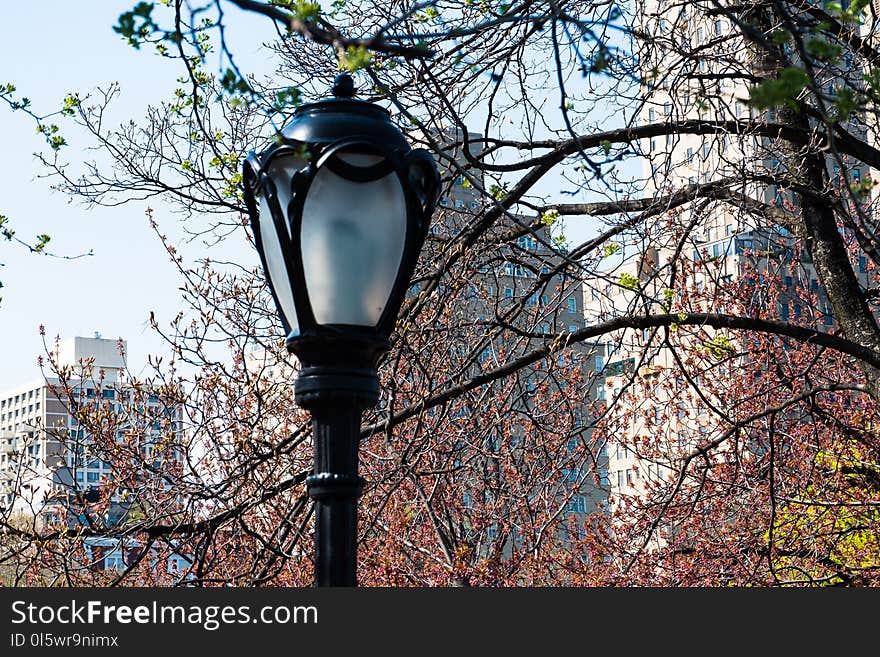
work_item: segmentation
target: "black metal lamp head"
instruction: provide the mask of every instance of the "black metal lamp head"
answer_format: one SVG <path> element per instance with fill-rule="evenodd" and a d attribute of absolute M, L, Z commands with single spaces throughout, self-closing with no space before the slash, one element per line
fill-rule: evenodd
<path fill-rule="evenodd" d="M 411 148 L 384 108 L 356 98 L 352 78 L 345 74 L 336 77 L 333 97 L 299 107 L 273 143 L 257 155 L 251 151 L 244 165 L 244 197 L 261 260 L 287 335 L 287 348 L 297 356 L 304 368 L 334 366 L 374 368 L 379 355 L 386 349 L 439 196 L 439 178 L 433 158 L 426 150 Z"/>

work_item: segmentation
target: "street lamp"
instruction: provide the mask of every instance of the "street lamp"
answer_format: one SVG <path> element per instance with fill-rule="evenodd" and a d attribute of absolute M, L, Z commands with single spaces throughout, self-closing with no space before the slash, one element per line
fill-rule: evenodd
<path fill-rule="evenodd" d="M 244 196 L 258 252 L 287 337 L 285 346 L 300 360 L 301 368 L 294 388 L 296 403 L 312 412 L 315 470 L 307 479 L 308 493 L 315 502 L 315 585 L 320 586 L 356 586 L 357 501 L 365 482 L 357 473 L 361 412 L 378 401 L 377 361 L 385 351 L 418 258 L 439 193 L 439 177 L 433 159 L 426 150 L 411 148 L 384 108 L 356 98 L 352 78 L 344 73 L 335 79 L 332 97 L 299 107 L 273 143 L 258 154 L 250 152 L 243 167 Z"/>

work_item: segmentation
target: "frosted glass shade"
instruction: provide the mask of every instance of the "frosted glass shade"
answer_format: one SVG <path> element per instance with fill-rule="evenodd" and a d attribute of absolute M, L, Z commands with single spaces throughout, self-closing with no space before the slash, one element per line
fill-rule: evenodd
<path fill-rule="evenodd" d="M 285 218 L 285 225 L 290 238 L 290 224 L 288 210 L 292 195 L 292 181 L 295 174 L 308 166 L 308 162 L 300 157 L 293 155 L 282 155 L 274 158 L 268 166 L 267 175 L 275 184 L 279 203 L 282 214 Z M 261 209 L 261 216 L 264 216 Z"/>
<path fill-rule="evenodd" d="M 407 210 L 404 193 L 398 176 L 393 172 L 370 182 L 353 182 L 334 173 L 326 165 L 319 169 L 308 191 L 302 214 L 301 243 L 305 281 L 315 320 L 318 324 L 342 324 L 372 327 L 377 325 L 387 304 L 400 267 L 406 238 Z M 359 167 L 370 167 L 382 159 L 370 154 L 344 153 L 338 156 L 347 164 Z"/>
<path fill-rule="evenodd" d="M 259 193 L 259 233 L 268 277 L 287 327 L 291 332 L 298 333 L 299 324 L 289 277 L 280 238 L 274 224 L 273 215 L 266 193 Z M 279 157 L 270 164 L 267 173 L 275 185 L 283 222 L 284 238 L 288 243 L 290 238 L 290 227 L 287 219 L 288 207 L 292 194 L 290 183 L 292 176 L 307 164 L 302 159 L 293 157 Z"/>
<path fill-rule="evenodd" d="M 265 195 L 261 195 L 259 199 L 260 207 L 259 231 L 267 273 L 281 312 L 290 331 L 298 332 L 298 321 L 291 287 L 279 238 L 274 226 L 273 217 Z"/>

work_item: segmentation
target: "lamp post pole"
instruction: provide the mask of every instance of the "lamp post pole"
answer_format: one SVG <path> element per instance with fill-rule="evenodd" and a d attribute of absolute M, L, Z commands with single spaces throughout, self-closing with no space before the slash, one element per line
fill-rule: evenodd
<path fill-rule="evenodd" d="M 356 586 L 357 522 L 357 504 L 365 482 L 359 474 L 359 446 L 362 411 L 374 405 L 378 398 L 378 381 L 374 372 L 339 368 L 310 368 L 302 372 L 296 383 L 295 396 L 297 403 L 311 412 L 314 449 L 314 472 L 307 479 L 307 490 L 315 505 L 315 585 L 319 587 Z"/>

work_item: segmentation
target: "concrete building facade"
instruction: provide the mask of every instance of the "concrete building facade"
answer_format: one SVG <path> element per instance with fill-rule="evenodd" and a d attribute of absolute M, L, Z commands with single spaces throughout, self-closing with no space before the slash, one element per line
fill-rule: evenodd
<path fill-rule="evenodd" d="M 81 425 L 79 411 L 82 407 L 99 408 L 113 414 L 117 441 L 131 441 L 135 435 L 140 456 L 146 463 L 160 458 L 155 443 L 170 432 L 177 437 L 181 436 L 180 408 L 166 406 L 157 395 L 132 388 L 126 376 L 126 341 L 104 339 L 97 335 L 93 338 L 73 337 L 60 341 L 53 356 L 61 377 L 47 377 L 0 392 L 0 511 L 7 521 L 34 523 L 39 527 L 51 522 L 75 526 L 84 521 L 79 512 L 97 498 L 99 492 L 113 477 L 115 465 L 104 450 L 96 450 L 94 437 Z M 124 520 L 136 491 L 113 490 L 102 522 L 111 525 Z M 181 455 L 178 447 L 163 447 L 162 455 L 179 461 Z M 158 476 L 145 470 L 144 478 Z"/>
<path fill-rule="evenodd" d="M 624 315 L 643 315 L 673 312 L 744 312 L 731 302 L 746 289 L 754 290 L 749 303 L 760 305 L 781 321 L 810 321 L 828 330 L 835 326 L 830 306 L 808 254 L 787 227 L 786 214 L 797 209 L 796 195 L 781 182 L 787 174 L 772 139 L 750 133 L 747 124 L 777 122 L 776 110 L 759 110 L 749 104 L 751 80 L 747 73 L 755 56 L 724 12 L 707 11 L 702 3 L 668 3 L 648 0 L 638 3 L 644 31 L 657 37 L 641 54 L 645 75 L 636 121 L 641 125 L 692 121 L 728 122 L 729 129 L 712 132 L 686 131 L 642 140 L 638 147 L 644 159 L 643 196 L 658 199 L 658 219 L 609 257 L 606 272 L 583 283 L 585 317 L 589 325 Z M 596 395 L 609 406 L 608 426 L 622 439 L 608 448 L 611 499 L 645 499 L 677 476 L 682 457 L 723 430 L 707 407 L 726 403 L 710 393 L 701 398 L 698 380 L 687 381 L 672 353 L 660 344 L 661 333 L 647 329 L 620 331 L 606 336 L 600 369 L 604 380 Z M 871 174 L 866 167 L 851 159 L 828 156 L 828 194 L 842 193 Z M 702 338 L 690 347 L 704 349 L 708 359 L 718 352 L 735 353 L 737 344 L 734 333 L 706 329 Z M 858 63 L 848 56 L 819 80 L 831 95 L 842 80 L 855 81 L 861 74 Z M 855 112 L 846 125 L 852 134 L 865 139 L 866 129 Z M 868 280 L 868 262 L 862 256 L 852 265 L 863 284 Z M 707 202 L 678 203 L 674 197 L 691 191 Z M 720 376 L 724 366 L 717 366 L 712 376 Z M 651 450 L 637 447 L 650 442 Z"/>

